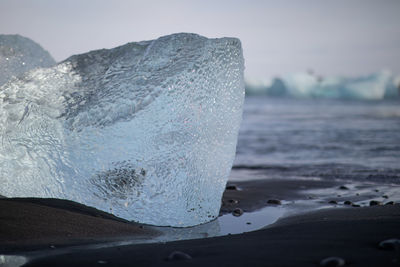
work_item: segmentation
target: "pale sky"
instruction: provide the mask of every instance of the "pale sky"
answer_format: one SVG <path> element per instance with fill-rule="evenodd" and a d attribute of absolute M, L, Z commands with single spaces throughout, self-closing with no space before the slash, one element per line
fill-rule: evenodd
<path fill-rule="evenodd" d="M 238 37 L 242 42 L 244 52 L 247 78 L 262 80 L 295 72 L 301 72 L 311 69 L 322 75 L 338 75 L 353 76 L 366 74 L 384 69 L 390 70 L 395 74 L 400 74 L 400 0 L 295 0 L 291 1 L 279 0 L 274 1 L 238 0 L 201 0 L 197 1 L 185 0 L 136 1 L 120 0 L 0 0 L 0 34 L 19 34 L 30 38 L 42 45 L 58 62 L 72 55 L 102 48 L 111 48 L 128 42 L 154 39 L 160 36 L 178 32 L 193 32 L 209 37 Z"/>

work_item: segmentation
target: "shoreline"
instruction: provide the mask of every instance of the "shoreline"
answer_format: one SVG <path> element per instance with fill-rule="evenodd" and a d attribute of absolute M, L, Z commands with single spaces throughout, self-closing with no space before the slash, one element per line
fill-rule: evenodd
<path fill-rule="evenodd" d="M 356 213 L 353 209 L 328 209 L 286 218 L 264 229 L 242 234 L 210 238 L 179 241 L 163 243 L 129 245 L 95 249 L 73 249 L 58 255 L 50 255 L 34 259 L 23 266 L 95 266 L 99 264 L 107 264 L 107 266 L 169 266 L 173 264 L 179 266 L 273 266 L 318 266 L 321 261 L 329 257 L 339 257 L 345 260 L 347 266 L 398 266 L 398 253 L 393 249 L 384 250 L 379 248 L 379 242 L 399 237 L 400 205 L 358 208 Z M 183 252 L 192 258 L 187 260 L 167 260 L 174 251 Z"/>
<path fill-rule="evenodd" d="M 19 255 L 31 257 L 26 266 L 85 266 L 98 265 L 98 261 L 107 262 L 108 266 L 128 266 L 132 264 L 151 266 L 160 266 L 173 264 L 165 259 L 174 251 L 181 251 L 188 254 L 193 259 L 173 261 L 175 265 L 196 266 L 218 266 L 225 265 L 242 266 L 247 263 L 251 266 L 317 266 L 322 259 L 331 256 L 343 257 L 350 266 L 391 266 L 393 259 L 397 258 L 395 251 L 378 250 L 378 243 L 386 239 L 400 238 L 400 204 L 368 206 L 371 199 L 381 199 L 388 202 L 393 200 L 398 201 L 389 194 L 388 198 L 382 199 L 383 185 L 375 184 L 369 185 L 347 182 L 345 190 L 342 181 L 329 181 L 317 179 L 279 180 L 268 179 L 229 182 L 223 197 L 220 215 L 227 215 L 239 207 L 245 213 L 250 213 L 265 207 L 279 207 L 288 211 L 275 222 L 259 230 L 244 233 L 198 239 L 145 244 L 141 243 L 105 247 L 101 244 L 120 241 L 137 240 L 151 241 L 162 234 L 150 226 L 128 222 L 112 215 L 71 201 L 55 199 L 17 198 L 0 198 L 0 254 L 9 255 Z M 367 203 L 358 207 L 343 204 L 345 199 L 358 203 Z M 334 199 L 337 204 L 328 203 Z M 278 200 L 279 204 L 269 200 Z"/>

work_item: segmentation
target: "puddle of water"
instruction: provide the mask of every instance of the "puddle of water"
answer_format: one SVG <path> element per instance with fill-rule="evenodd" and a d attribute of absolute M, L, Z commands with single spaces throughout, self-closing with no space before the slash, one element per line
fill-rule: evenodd
<path fill-rule="evenodd" d="M 217 219 L 220 227 L 219 236 L 230 234 L 238 234 L 258 230 L 271 224 L 276 222 L 287 210 L 282 207 L 266 207 L 257 211 L 244 213 L 240 217 L 236 217 L 231 214 L 226 214 L 221 216 Z"/>
<path fill-rule="evenodd" d="M 145 243 L 162 242 L 167 242 L 181 240 L 195 239 L 220 236 L 231 234 L 239 234 L 257 230 L 267 226 L 277 221 L 288 210 L 280 205 L 279 207 L 265 207 L 259 210 L 252 212 L 246 212 L 237 217 L 230 214 L 226 214 L 219 217 L 215 220 L 209 223 L 187 228 L 157 227 L 151 227 L 163 233 L 162 235 Z"/>

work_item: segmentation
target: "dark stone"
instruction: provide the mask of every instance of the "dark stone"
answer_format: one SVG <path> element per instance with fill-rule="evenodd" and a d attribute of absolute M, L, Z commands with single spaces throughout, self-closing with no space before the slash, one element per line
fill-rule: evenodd
<path fill-rule="evenodd" d="M 281 201 L 276 199 L 271 199 L 267 201 L 268 204 L 281 205 Z"/>
<path fill-rule="evenodd" d="M 388 196 L 387 195 L 383 195 L 382 198 L 388 199 Z"/>
<path fill-rule="evenodd" d="M 340 186 L 339 189 L 342 190 L 349 190 L 349 188 L 345 186 Z"/>
<path fill-rule="evenodd" d="M 232 215 L 233 213 L 233 216 L 239 217 L 240 216 L 244 213 L 242 209 L 238 208 L 237 207 L 234 211 L 233 209 Z"/>
<path fill-rule="evenodd" d="M 337 257 L 329 257 L 322 260 L 321 259 L 320 266 L 331 267 L 335 267 L 344 266 L 345 264 L 345 260 L 343 258 Z"/>
<path fill-rule="evenodd" d="M 362 207 L 360 205 L 356 204 L 352 204 L 352 207 Z"/>
<path fill-rule="evenodd" d="M 369 204 L 370 206 L 383 205 L 383 203 L 379 201 L 373 200 L 372 201 L 371 200 Z"/>
<path fill-rule="evenodd" d="M 390 201 L 386 203 L 384 204 L 386 205 L 394 205 L 395 204 L 394 201 Z"/>
<path fill-rule="evenodd" d="M 347 205 L 352 205 L 353 203 L 352 202 L 347 200 L 348 201 L 344 201 L 344 204 Z"/>
<path fill-rule="evenodd" d="M 386 250 L 391 250 L 400 249 L 400 239 L 392 238 L 394 239 L 388 239 L 383 241 L 379 243 L 379 248 Z"/>
<path fill-rule="evenodd" d="M 338 202 L 334 200 L 329 201 L 330 204 L 336 204 L 334 205 L 338 204 Z"/>
<path fill-rule="evenodd" d="M 237 187 L 234 185 L 227 185 L 226 188 L 226 190 L 237 190 Z"/>
<path fill-rule="evenodd" d="M 228 199 L 228 203 L 233 204 L 237 204 L 240 202 L 238 200 L 230 199 L 229 201 Z"/>
<path fill-rule="evenodd" d="M 172 261 L 187 260 L 191 260 L 192 258 L 191 256 L 183 252 L 179 251 L 173 251 L 167 258 L 166 260 L 168 261 Z"/>

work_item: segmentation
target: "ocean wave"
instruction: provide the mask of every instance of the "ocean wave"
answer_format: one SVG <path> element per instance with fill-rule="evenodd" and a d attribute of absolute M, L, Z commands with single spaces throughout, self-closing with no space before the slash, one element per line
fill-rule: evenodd
<path fill-rule="evenodd" d="M 333 163 L 322 163 L 318 164 L 253 164 L 236 164 L 232 167 L 233 171 L 242 170 L 248 170 L 262 173 L 268 177 L 273 178 L 282 179 L 282 177 L 291 178 L 289 177 L 318 178 L 332 180 L 343 180 L 366 181 L 382 183 L 384 182 L 396 184 L 400 184 L 400 169 L 394 168 L 373 168 L 363 165 L 355 164 Z"/>

